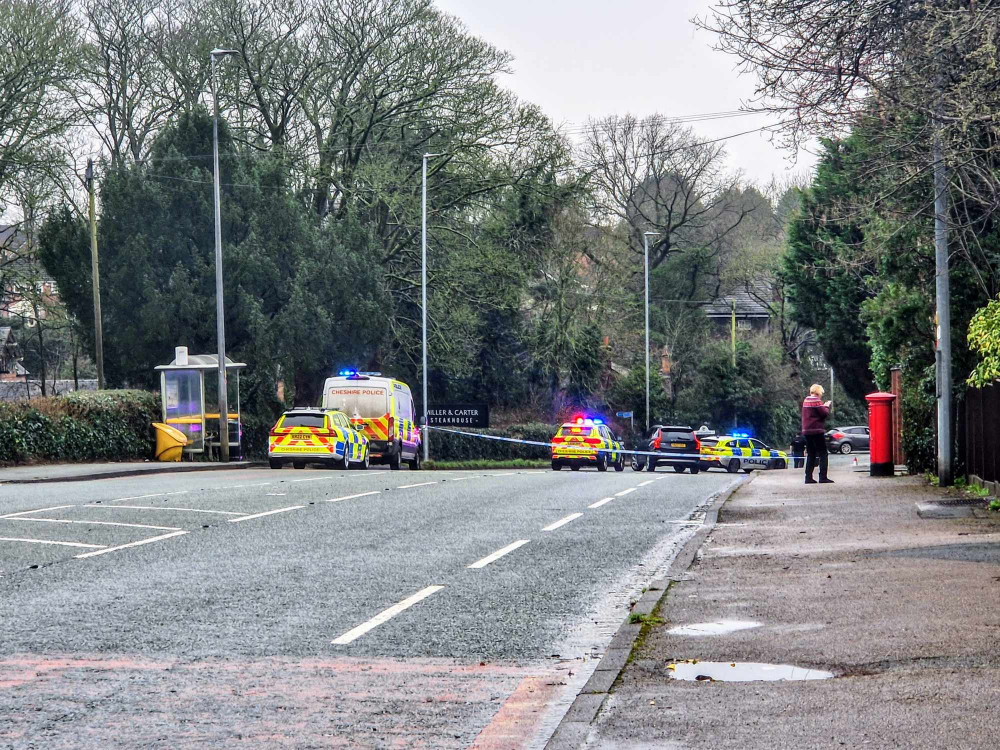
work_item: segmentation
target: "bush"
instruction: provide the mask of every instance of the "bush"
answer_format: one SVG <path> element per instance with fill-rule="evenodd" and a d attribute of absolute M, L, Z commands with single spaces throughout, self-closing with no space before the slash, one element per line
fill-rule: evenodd
<path fill-rule="evenodd" d="M 549 459 L 551 455 L 550 448 L 519 444 L 473 437 L 432 429 L 430 433 L 430 454 L 435 461 L 471 461 L 480 460 Z M 503 429 L 469 429 L 463 431 L 548 443 L 555 434 L 559 426 L 539 423 L 512 425 Z"/>
<path fill-rule="evenodd" d="M 0 463 L 21 463 L 40 460 L 48 461 L 136 460 L 152 457 L 154 441 L 151 423 L 160 419 L 159 399 L 154 393 L 133 390 L 75 392 L 61 397 L 34 399 L 26 402 L 0 403 Z"/>

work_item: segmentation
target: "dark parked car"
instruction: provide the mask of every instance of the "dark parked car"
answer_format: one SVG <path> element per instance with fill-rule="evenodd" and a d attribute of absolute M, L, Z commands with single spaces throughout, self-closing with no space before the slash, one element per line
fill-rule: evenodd
<path fill-rule="evenodd" d="M 838 452 L 844 454 L 849 454 L 854 451 L 868 451 L 870 446 L 869 428 L 865 426 L 850 426 L 846 427 L 840 427 L 830 430 L 826 434 L 827 447 L 830 452 Z"/>
<path fill-rule="evenodd" d="M 658 465 L 671 466 L 678 474 L 687 469 L 694 475 L 700 471 L 700 455 L 701 445 L 693 429 L 689 426 L 656 425 L 652 429 L 645 449 L 652 452 L 663 453 L 662 457 L 656 456 L 635 456 L 631 467 L 638 472 L 643 469 L 654 471 Z"/>

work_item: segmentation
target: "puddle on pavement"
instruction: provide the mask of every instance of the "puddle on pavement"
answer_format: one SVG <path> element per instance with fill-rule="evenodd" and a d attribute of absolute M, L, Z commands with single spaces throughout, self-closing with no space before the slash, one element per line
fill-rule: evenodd
<path fill-rule="evenodd" d="M 694 660 L 680 662 L 668 663 L 667 668 L 669 678 L 690 681 L 710 681 L 733 682 L 756 681 L 792 681 L 826 679 L 834 677 L 833 673 L 821 670 L 782 664 L 713 662 Z"/>
<path fill-rule="evenodd" d="M 692 636 L 715 635 L 722 635 L 747 629 L 759 627 L 760 623 L 750 621 L 730 620 L 721 620 L 716 622 L 697 623 L 671 628 L 667 632 L 672 635 Z"/>

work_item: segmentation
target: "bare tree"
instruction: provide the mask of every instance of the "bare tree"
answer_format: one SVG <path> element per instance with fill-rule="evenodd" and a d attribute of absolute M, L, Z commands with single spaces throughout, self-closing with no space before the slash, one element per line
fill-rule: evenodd
<path fill-rule="evenodd" d="M 659 232 L 649 243 L 650 267 L 656 268 L 671 256 L 697 248 L 719 248 L 749 213 L 749 208 L 732 198 L 740 193 L 739 177 L 724 169 L 724 147 L 718 143 L 700 143 L 694 132 L 658 115 L 642 119 L 627 114 L 590 122 L 581 154 L 581 161 L 589 172 L 594 192 L 594 212 L 605 226 L 622 225 L 627 228 L 629 249 L 641 259 L 643 252 L 643 233 Z"/>

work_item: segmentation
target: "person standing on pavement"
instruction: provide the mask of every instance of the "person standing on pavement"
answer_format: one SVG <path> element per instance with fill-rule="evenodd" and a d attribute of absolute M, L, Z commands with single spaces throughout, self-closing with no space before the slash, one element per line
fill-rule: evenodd
<path fill-rule="evenodd" d="M 806 439 L 804 435 L 800 433 L 792 439 L 790 446 L 791 451 L 794 461 L 794 468 L 803 468 L 806 443 Z"/>
<path fill-rule="evenodd" d="M 831 401 L 822 402 L 821 399 L 825 392 L 823 386 L 814 383 L 810 388 L 809 396 L 803 401 L 801 421 L 802 433 L 805 437 L 807 458 L 805 468 L 805 483 L 817 483 L 813 476 L 813 472 L 818 463 L 819 469 L 819 483 L 834 483 L 828 476 L 828 456 L 825 439 L 826 428 L 825 424 L 830 412 Z"/>

